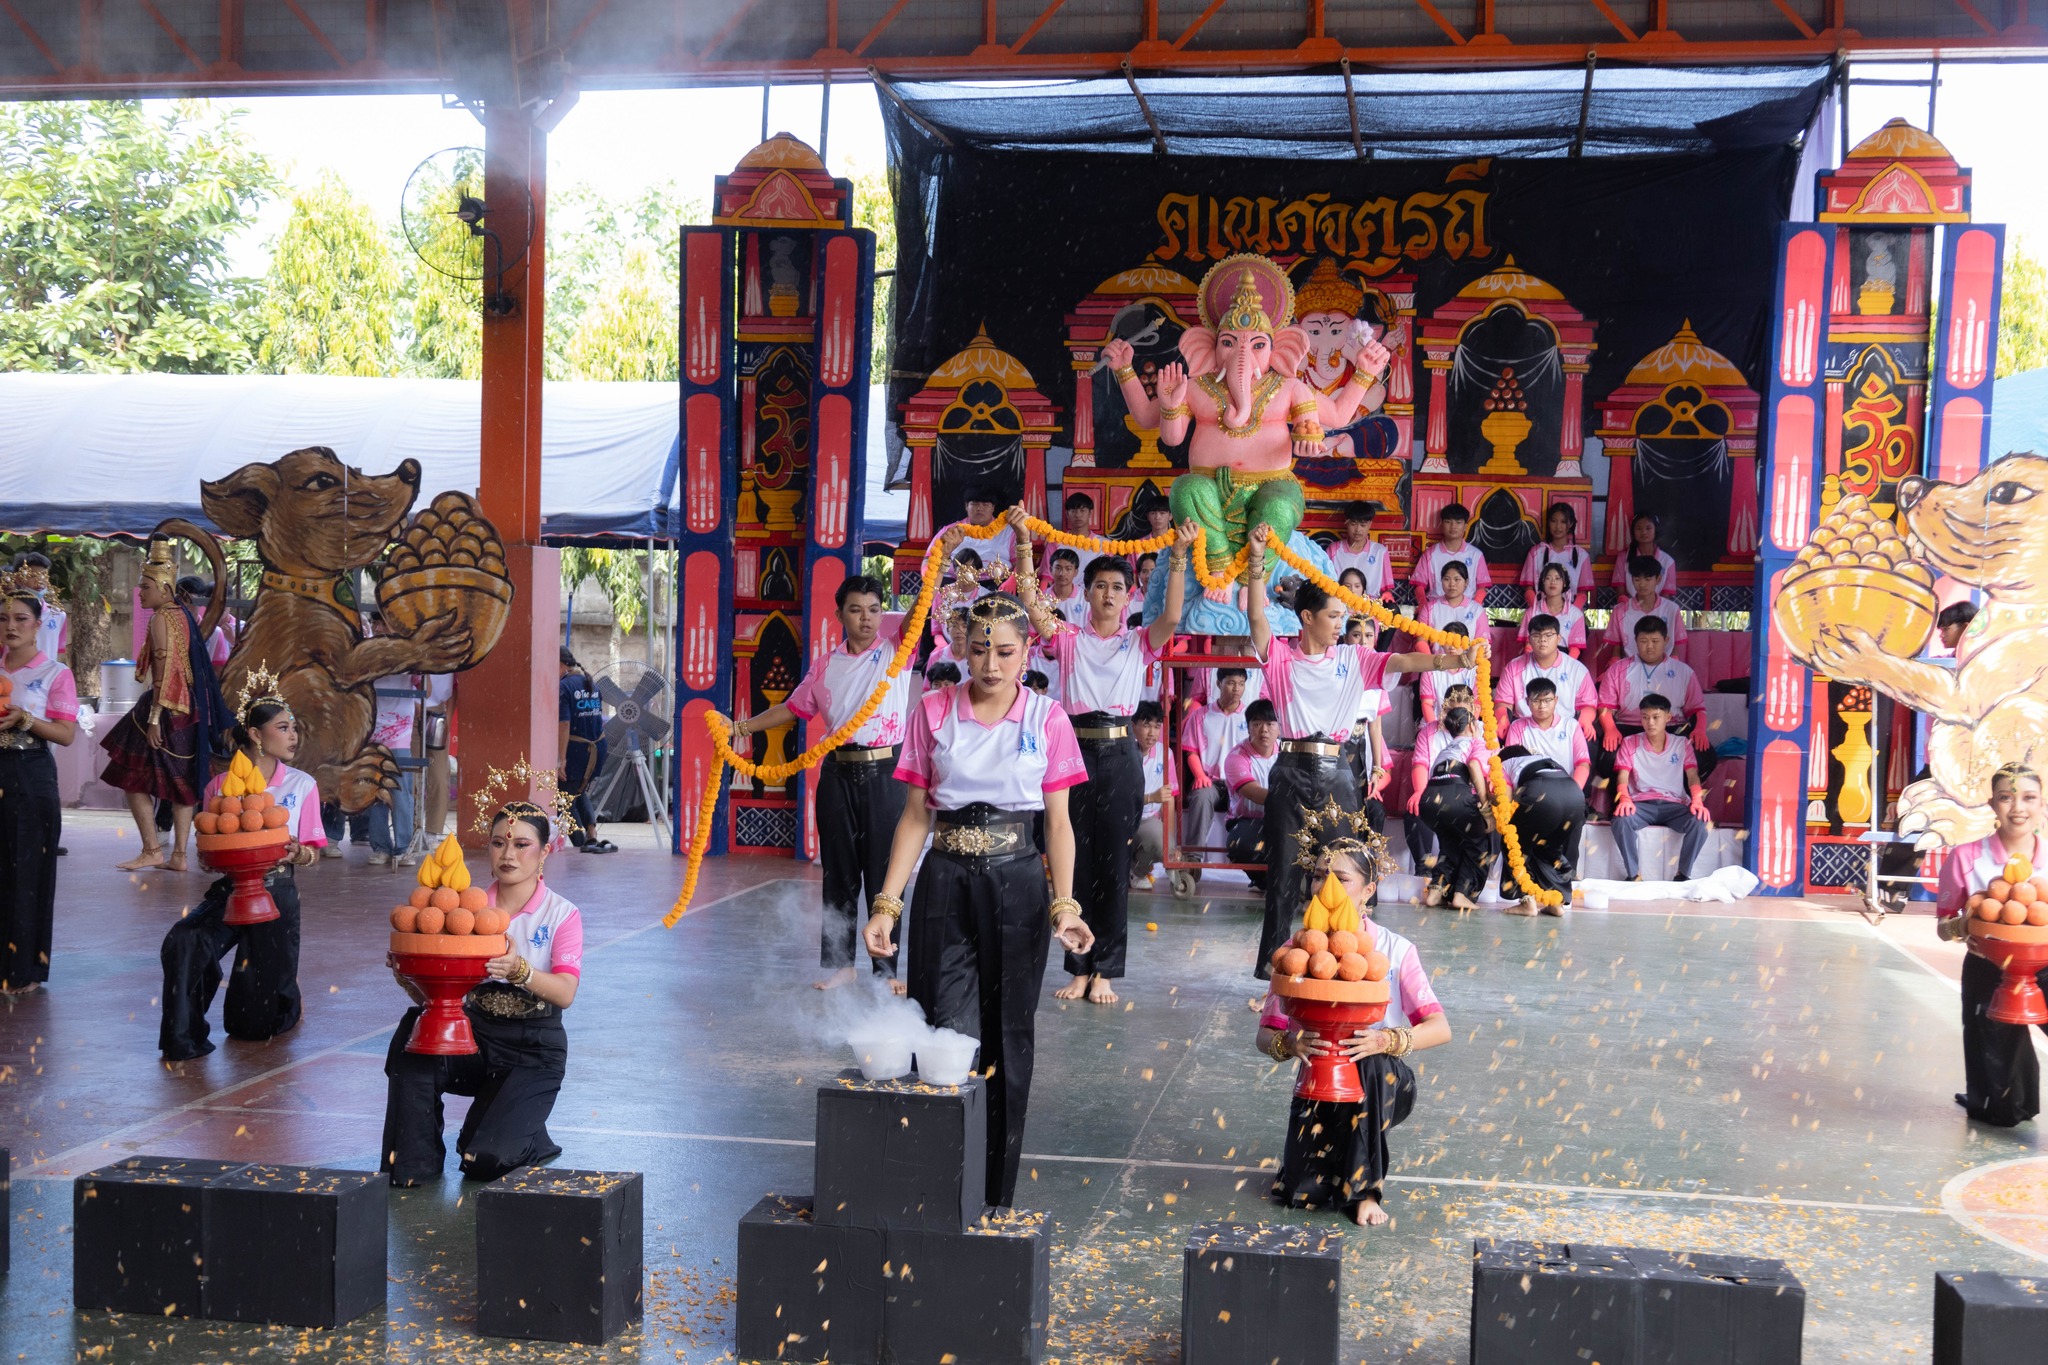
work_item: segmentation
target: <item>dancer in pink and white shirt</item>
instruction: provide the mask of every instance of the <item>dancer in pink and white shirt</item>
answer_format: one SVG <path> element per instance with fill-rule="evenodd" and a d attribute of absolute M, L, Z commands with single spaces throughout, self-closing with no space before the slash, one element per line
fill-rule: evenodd
<path fill-rule="evenodd" d="M 39 989 L 49 978 L 56 882 L 62 822 L 57 767 L 49 746 L 68 746 L 76 737 L 77 695 L 72 671 L 39 648 L 38 629 L 44 607 L 36 590 L 35 574 L 0 574 L 0 671 L 11 683 L 11 696 L 0 708 L 0 929 L 5 931 L 4 956 L 0 956 L 0 992 L 12 994 Z"/>
<path fill-rule="evenodd" d="M 829 989 L 855 980 L 856 931 L 867 919 L 864 907 L 880 889 L 887 870 L 889 844 L 902 810 L 905 789 L 892 776 L 903 738 L 911 692 L 910 670 L 888 677 L 902 638 L 904 617 L 884 611 L 884 586 L 864 575 L 843 579 L 834 596 L 843 643 L 815 662 L 785 702 L 734 726 L 741 738 L 800 719 L 811 723 L 809 734 L 813 742 L 849 723 L 878 689 L 885 689 L 882 702 L 869 718 L 816 768 L 816 811 L 822 878 L 821 965 L 830 973 L 818 986 Z M 871 959 L 874 974 L 894 977 L 894 960 Z"/>

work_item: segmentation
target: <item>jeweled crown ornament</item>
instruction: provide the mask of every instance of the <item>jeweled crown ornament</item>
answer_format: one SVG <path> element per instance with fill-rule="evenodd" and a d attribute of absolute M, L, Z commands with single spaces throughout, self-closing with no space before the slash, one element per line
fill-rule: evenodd
<path fill-rule="evenodd" d="M 1274 330 L 1274 324 L 1266 311 L 1264 302 L 1250 270 L 1240 273 L 1239 283 L 1219 324 L 1219 330 L 1270 332 Z"/>

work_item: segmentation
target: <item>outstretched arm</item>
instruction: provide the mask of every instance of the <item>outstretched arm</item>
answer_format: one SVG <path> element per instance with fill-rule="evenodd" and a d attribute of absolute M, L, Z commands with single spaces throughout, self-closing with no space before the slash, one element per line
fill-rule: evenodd
<path fill-rule="evenodd" d="M 1163 650 L 1176 632 L 1183 611 L 1189 551 L 1198 533 L 1197 524 L 1192 518 L 1182 523 L 1169 554 L 1167 587 L 1162 611 L 1158 618 L 1147 626 L 1148 637 L 1154 652 Z"/>
<path fill-rule="evenodd" d="M 1268 659 L 1273 633 L 1267 615 L 1267 604 L 1264 579 L 1265 569 L 1264 558 L 1269 531 L 1265 523 L 1252 528 L 1247 541 L 1248 558 L 1247 569 L 1247 615 L 1254 656 L 1263 664 Z"/>
<path fill-rule="evenodd" d="M 1039 593 L 1035 569 L 1027 567 L 1032 564 L 1032 541 L 1027 516 L 1021 507 L 1013 507 L 1008 514 L 1008 520 L 1015 534 L 1018 569 L 1016 576 L 1020 600 L 1041 639 L 1049 643 L 1055 638 L 1059 630 L 1060 618 L 1043 600 Z"/>

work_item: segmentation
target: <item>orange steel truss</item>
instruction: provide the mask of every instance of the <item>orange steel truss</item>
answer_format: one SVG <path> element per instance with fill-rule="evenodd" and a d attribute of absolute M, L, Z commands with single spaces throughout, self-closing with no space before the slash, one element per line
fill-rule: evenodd
<path fill-rule="evenodd" d="M 925 78 L 1076 77 L 1132 71 L 1165 74 L 1285 73 L 1349 65 L 1448 68 L 1610 61 L 1688 65 L 1830 57 L 1962 58 L 2031 55 L 2048 49 L 2048 32 L 2032 22 L 2028 0 L 1687 0 L 1567 0 L 1523 9 L 1488 0 L 1022 0 L 0 0 L 0 98 L 106 95 L 452 90 L 510 69 L 524 98 L 564 89 L 859 80 L 874 73 Z"/>

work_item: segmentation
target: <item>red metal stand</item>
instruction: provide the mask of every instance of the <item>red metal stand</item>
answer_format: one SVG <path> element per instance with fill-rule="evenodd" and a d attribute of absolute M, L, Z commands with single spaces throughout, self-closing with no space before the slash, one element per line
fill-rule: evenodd
<path fill-rule="evenodd" d="M 1294 1093 L 1297 1098 L 1323 1102 L 1362 1103 L 1364 1096 L 1357 1064 L 1344 1054 L 1343 1045 L 1357 1031 L 1382 1021 L 1391 995 L 1385 982 L 1321 981 L 1312 979 L 1284 980 L 1276 977 L 1272 988 L 1281 998 L 1288 1014 L 1306 1033 L 1321 1038 L 1329 1045 L 1325 1054 L 1304 1060 L 1299 1069 Z M 1378 999 L 1312 997 L 1341 994 L 1376 994 Z"/>
<path fill-rule="evenodd" d="M 388 964 L 419 988 L 428 999 L 405 1048 L 409 1052 L 428 1055 L 470 1055 L 479 1050 L 461 1002 L 469 990 L 485 979 L 488 958 L 395 952 L 387 955 Z"/>
<path fill-rule="evenodd" d="M 274 845 L 209 851 L 201 850 L 205 863 L 231 878 L 232 888 L 223 918 L 225 924 L 233 926 L 253 925 L 277 920 L 281 915 L 265 885 L 267 874 L 283 860 L 288 849 L 288 841 L 280 841 Z"/>
<path fill-rule="evenodd" d="M 2048 1024 L 2048 1003 L 2038 983 L 2038 974 L 2048 966 L 2048 928 L 2026 925 L 2005 925 L 1973 920 L 1970 925 L 1969 952 L 1999 967 L 2004 976 L 1987 1009 L 1987 1016 L 1995 1022 L 2023 1025 Z"/>

